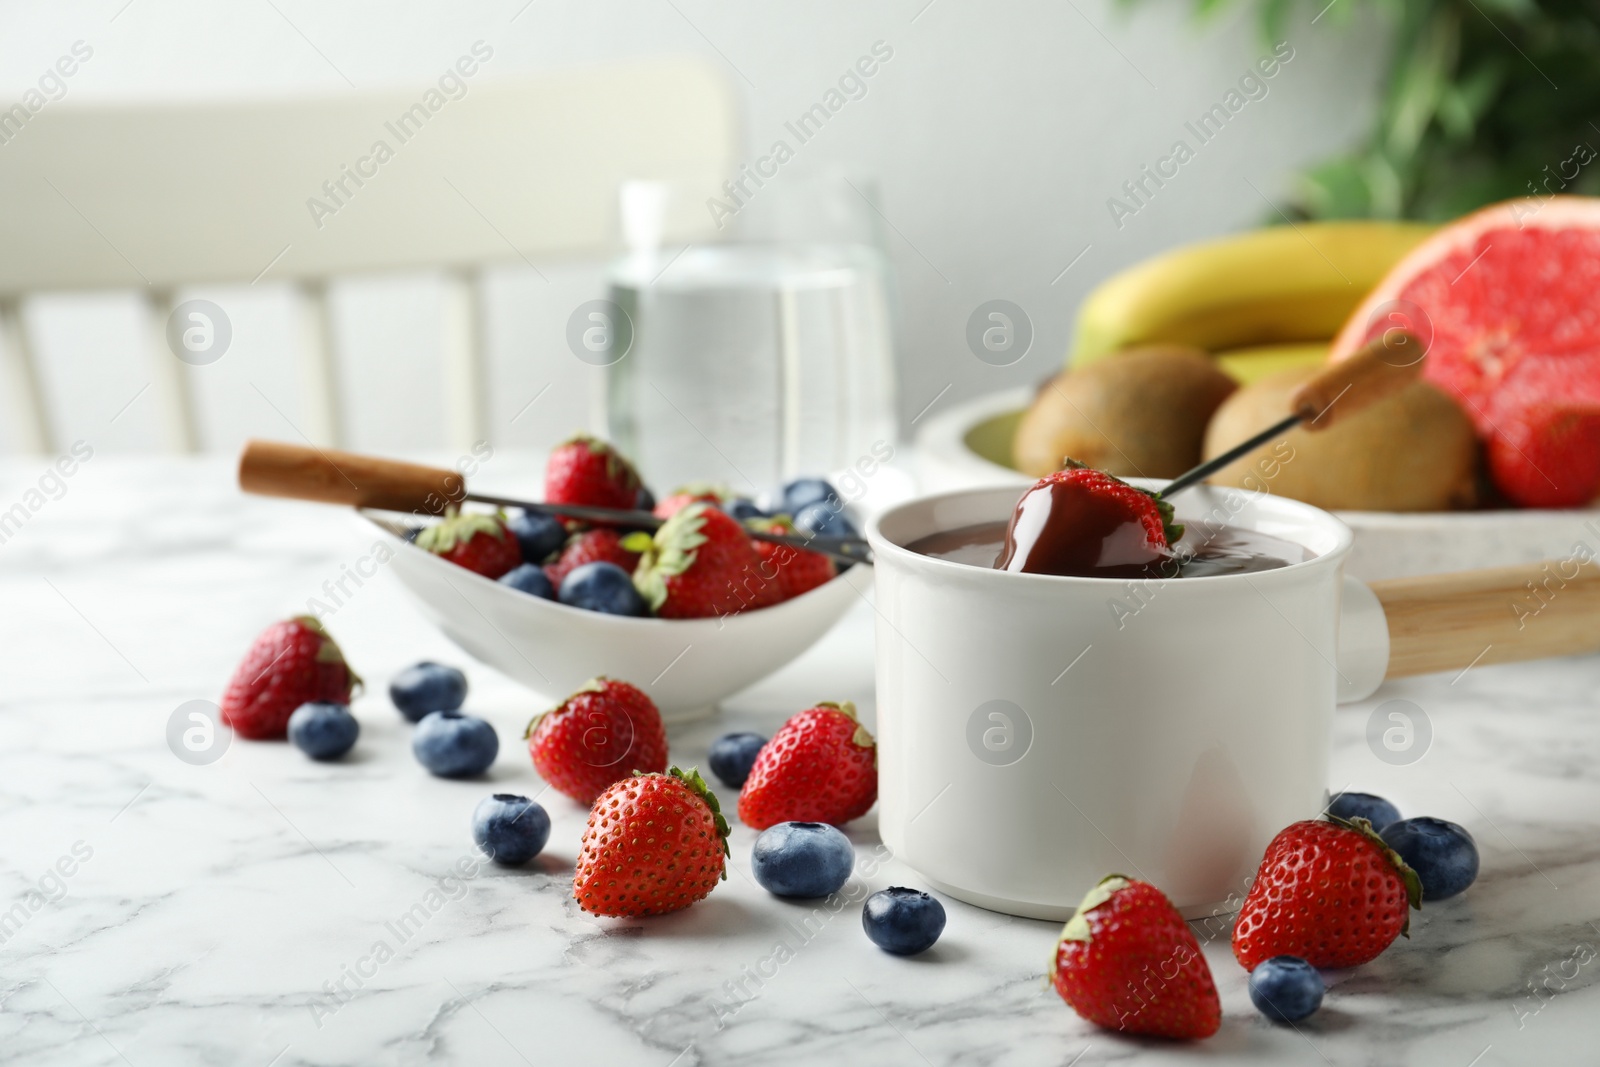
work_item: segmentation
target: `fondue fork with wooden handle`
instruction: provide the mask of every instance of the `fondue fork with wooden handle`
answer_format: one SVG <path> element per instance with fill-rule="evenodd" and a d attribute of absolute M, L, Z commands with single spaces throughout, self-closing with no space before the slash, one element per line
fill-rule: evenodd
<path fill-rule="evenodd" d="M 240 456 L 238 483 L 246 492 L 367 508 L 437 516 L 466 500 L 587 521 L 646 529 L 658 528 L 663 520 L 649 512 L 536 502 L 468 491 L 463 475 L 448 469 L 288 443 L 248 440 Z M 1392 331 L 1343 362 L 1332 364 L 1300 389 L 1293 398 L 1294 414 L 1226 453 L 1175 479 L 1157 495 L 1170 496 L 1301 422 L 1317 429 L 1397 391 L 1415 379 L 1420 361 L 1420 344 L 1404 331 Z M 871 553 L 865 539 L 794 536 L 751 531 L 752 538 L 815 551 L 844 563 L 871 563 Z"/>
<path fill-rule="evenodd" d="M 1360 643 L 1368 681 L 1354 685 L 1363 697 L 1382 679 L 1497 663 L 1590 652 L 1600 649 L 1600 562 L 1600 527 L 1597 523 L 1595 546 L 1577 548 L 1567 560 L 1374 582 L 1368 586 L 1347 582 L 1346 630 L 1340 643 Z M 239 486 L 250 493 L 434 516 L 465 500 L 652 529 L 663 521 L 647 512 L 546 504 L 468 492 L 464 477 L 452 470 L 284 443 L 249 441 L 240 457 Z M 761 539 L 821 551 L 843 561 L 870 562 L 864 540 L 753 534 Z"/>
<path fill-rule="evenodd" d="M 1352 633 L 1341 635 L 1341 648 L 1347 641 L 1365 644 L 1371 684 L 1355 686 L 1370 692 L 1382 678 L 1469 669 L 1473 666 L 1600 651 L 1600 562 L 1600 527 L 1597 523 L 1595 545 L 1578 545 L 1567 559 L 1489 569 L 1377 581 L 1352 591 L 1350 599 L 1364 598 L 1366 610 L 1346 611 Z M 1164 499 L 1187 488 L 1296 426 L 1318 432 L 1407 387 L 1420 376 L 1424 355 L 1422 345 L 1411 333 L 1394 329 L 1377 338 L 1347 360 L 1329 364 L 1291 396 L 1291 415 L 1174 480 L 1157 493 Z"/>
<path fill-rule="evenodd" d="M 1377 581 L 1367 586 L 1349 579 L 1344 644 L 1360 645 L 1364 679 L 1343 686 L 1351 700 L 1369 694 L 1384 677 L 1396 677 L 1600 650 L 1600 561 L 1600 527 L 1597 523 L 1595 545 L 1577 545 L 1567 559 L 1482 570 Z M 586 520 L 653 529 L 663 521 L 647 512 L 548 504 L 468 492 L 464 477 L 452 470 L 278 442 L 250 441 L 240 456 L 239 483 L 246 492 L 434 516 L 466 500 Z M 1158 495 L 1179 492 L 1298 424 L 1320 430 L 1415 381 L 1422 361 L 1420 344 L 1410 334 L 1393 330 L 1345 361 L 1330 365 L 1294 394 L 1292 415 L 1170 483 Z M 751 534 L 759 539 L 817 551 L 843 562 L 872 562 L 865 539 Z"/>
<path fill-rule="evenodd" d="M 241 452 L 238 473 L 239 487 L 248 493 L 423 515 L 440 515 L 466 501 L 624 527 L 655 530 L 665 521 L 650 512 L 547 503 L 470 492 L 462 475 L 453 470 L 365 455 L 280 442 L 250 440 Z M 870 562 L 871 555 L 865 539 L 775 534 L 749 530 L 751 538 L 821 553 L 844 563 Z"/>
<path fill-rule="evenodd" d="M 1417 337 L 1404 330 L 1387 331 L 1344 360 L 1327 364 L 1315 376 L 1301 385 L 1290 398 L 1291 414 L 1235 446 L 1175 478 L 1155 494 L 1164 500 L 1199 482 L 1292 429 L 1302 425 L 1309 431 L 1322 431 L 1371 405 L 1404 389 L 1418 379 L 1425 353 Z"/>

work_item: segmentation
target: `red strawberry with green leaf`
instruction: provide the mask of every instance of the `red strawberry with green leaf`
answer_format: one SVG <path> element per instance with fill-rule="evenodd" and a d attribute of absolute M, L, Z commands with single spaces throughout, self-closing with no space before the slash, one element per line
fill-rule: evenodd
<path fill-rule="evenodd" d="M 823 702 L 790 718 L 760 751 L 739 795 L 738 808 L 739 819 L 755 830 L 763 830 L 780 822 L 807 821 L 841 825 L 865 814 L 877 799 L 876 743 L 870 732 L 857 720 L 854 704 Z"/>
<path fill-rule="evenodd" d="M 634 573 L 634 583 L 654 614 L 663 618 L 699 618 L 734 614 L 752 605 L 749 589 L 760 590 L 763 584 L 759 571 L 760 558 L 741 523 L 705 502 L 695 502 L 678 511 L 651 535 L 637 531 L 624 538 L 622 547 L 642 553 Z"/>
<path fill-rule="evenodd" d="M 720 508 L 730 496 L 725 488 L 707 483 L 691 483 L 678 488 L 656 504 L 652 513 L 665 520 L 692 503 L 703 502 Z"/>
<path fill-rule="evenodd" d="M 555 708 L 532 719 L 525 733 L 534 769 L 546 782 L 578 802 L 589 806 L 609 785 L 636 772 L 663 772 L 667 767 L 668 744 L 659 711 L 648 695 L 629 683 L 598 676 L 590 681 Z"/>
<path fill-rule="evenodd" d="M 1045 477 L 1044 482 L 1065 482 L 1079 485 L 1101 497 L 1116 500 L 1126 508 L 1130 518 L 1143 524 L 1152 542 L 1169 548 L 1182 537 L 1184 526 L 1174 522 L 1175 513 L 1172 505 L 1151 491 L 1134 486 L 1106 472 L 1098 470 L 1071 458 L 1066 458 L 1062 470 Z"/>
<path fill-rule="evenodd" d="M 1150 884 L 1113 873 L 1090 890 L 1064 928 L 1055 950 L 1051 979 L 1055 991 L 1082 1017 L 1110 1030 L 1178 1039 L 1197 1039 L 1211 1036 L 1220 1028 L 1221 1006 L 1210 969 L 1191 930 L 1164 894 Z"/>
<path fill-rule="evenodd" d="M 545 502 L 622 509 L 633 509 L 643 483 L 632 464 L 609 443 L 588 435 L 578 434 L 557 446 L 549 456 L 546 469 Z"/>
<path fill-rule="evenodd" d="M 1319 968 L 1353 967 L 1373 960 L 1399 936 L 1408 932 L 1410 907 L 1420 908 L 1421 886 L 1416 874 L 1374 831 L 1366 819 L 1345 820 L 1330 816 L 1328 821 L 1310 820 L 1292 823 L 1271 841 L 1235 922 L 1233 937 L 1234 956 L 1248 970 L 1277 955 L 1294 955 Z"/>
<path fill-rule="evenodd" d="M 601 916 L 631 917 L 661 914 L 683 909 L 708 895 L 725 876 L 728 828 L 717 799 L 695 768 L 685 772 L 674 766 L 666 773 L 639 774 L 614 783 L 599 796 L 590 812 L 574 876 L 574 895 L 583 910 Z"/>
<path fill-rule="evenodd" d="M 348 666 L 340 649 L 315 617 L 299 616 L 269 626 L 256 637 L 229 683 L 221 702 L 221 718 L 241 736 L 252 739 L 276 739 L 285 737 L 288 718 L 303 704 L 313 702 L 348 704 L 353 689 L 362 682 Z"/>
<path fill-rule="evenodd" d="M 1073 576 L 1150 577 L 1145 569 L 1165 562 L 1183 533 L 1183 525 L 1173 523 L 1173 507 L 1150 492 L 1068 458 L 1063 469 L 1041 478 L 1022 495 L 1008 527 L 1004 552 L 995 567 L 1005 570 Z"/>
<path fill-rule="evenodd" d="M 501 516 L 481 513 L 459 513 L 448 515 L 437 523 L 422 530 L 414 543 L 419 547 L 487 578 L 496 579 L 522 563 L 521 545 L 508 530 Z"/>
<path fill-rule="evenodd" d="M 830 581 L 836 574 L 835 564 L 830 558 L 819 553 L 765 541 L 753 541 L 754 546 L 763 563 L 760 572 L 763 577 L 774 575 L 778 592 L 777 601 L 785 600 L 798 596 Z M 754 529 L 769 533 L 796 536 L 796 529 L 788 517 L 780 516 L 772 519 L 750 520 L 749 525 Z"/>
<path fill-rule="evenodd" d="M 608 527 L 598 527 L 571 535 L 557 559 L 544 567 L 546 575 L 557 590 L 565 576 L 579 566 L 592 562 L 611 562 L 632 574 L 640 555 L 623 547 L 621 543 L 623 535 Z"/>

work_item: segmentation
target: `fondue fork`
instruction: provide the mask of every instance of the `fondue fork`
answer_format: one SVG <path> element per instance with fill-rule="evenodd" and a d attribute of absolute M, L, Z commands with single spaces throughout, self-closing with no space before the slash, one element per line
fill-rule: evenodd
<path fill-rule="evenodd" d="M 1154 494 L 1159 498 L 1167 498 L 1198 483 L 1238 459 L 1302 424 L 1309 431 L 1320 431 L 1386 397 L 1395 394 L 1418 378 L 1426 351 L 1419 340 L 1408 331 L 1396 329 L 1385 332 L 1346 359 L 1326 366 L 1314 377 L 1300 386 L 1290 399 L 1292 414 L 1217 456 L 1180 475 Z"/>
<path fill-rule="evenodd" d="M 238 475 L 240 488 L 251 493 L 423 515 L 440 515 L 466 501 L 580 520 L 648 530 L 658 529 L 664 520 L 647 511 L 540 502 L 468 491 L 464 476 L 449 469 L 288 443 L 250 440 L 241 453 Z M 1292 414 L 1214 458 L 1177 477 L 1154 495 L 1167 499 L 1297 426 L 1319 431 L 1412 383 L 1418 377 L 1424 353 L 1419 339 L 1404 330 L 1389 330 L 1344 361 L 1328 365 L 1291 396 Z M 749 530 L 751 538 L 820 553 L 840 562 L 872 564 L 872 553 L 866 539 L 778 534 Z"/>
<path fill-rule="evenodd" d="M 464 476 L 454 470 L 291 443 L 249 440 L 241 453 L 238 474 L 239 487 L 249 493 L 424 515 L 440 515 L 466 501 L 622 527 L 655 530 L 665 521 L 648 511 L 546 503 L 468 491 Z M 820 553 L 843 563 L 872 563 L 867 540 L 858 538 L 776 534 L 746 529 L 753 539 Z"/>

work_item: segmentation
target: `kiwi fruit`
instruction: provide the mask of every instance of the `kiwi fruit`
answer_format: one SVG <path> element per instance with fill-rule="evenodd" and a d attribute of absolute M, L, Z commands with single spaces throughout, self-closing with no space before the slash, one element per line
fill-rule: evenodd
<path fill-rule="evenodd" d="M 1171 478 L 1199 463 L 1205 429 L 1218 405 L 1238 387 L 1202 349 L 1171 345 L 1153 345 L 1127 349 L 1081 368 L 1069 370 L 1044 383 L 1019 425 L 1012 445 L 1016 468 L 1036 478 L 1060 469 L 1066 456 L 1121 477 Z"/>
<path fill-rule="evenodd" d="M 1213 484 L 1274 493 L 1331 510 L 1415 512 L 1467 508 L 1477 504 L 1480 446 L 1470 420 L 1450 397 L 1420 380 L 1321 431 L 1298 427 L 1222 469 L 1209 479 Z M 1290 395 L 1321 368 L 1299 367 L 1275 373 L 1234 393 L 1217 410 L 1205 434 L 1205 457 L 1214 456 L 1290 414 Z"/>

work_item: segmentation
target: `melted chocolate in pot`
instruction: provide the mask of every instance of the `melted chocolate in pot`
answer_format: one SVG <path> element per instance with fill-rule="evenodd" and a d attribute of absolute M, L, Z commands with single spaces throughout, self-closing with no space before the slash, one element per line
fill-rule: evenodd
<path fill-rule="evenodd" d="M 1200 577 L 1271 570 L 1310 559 L 1314 554 L 1297 544 L 1254 531 L 1203 521 L 1190 521 L 1172 556 L 1148 563 L 1131 574 L 1128 563 L 1111 564 L 1109 569 L 1088 571 L 1090 576 L 1121 578 Z M 909 550 L 938 559 L 984 568 L 997 568 L 1006 545 L 1008 522 L 1000 521 L 973 525 L 930 535 L 905 545 Z"/>

